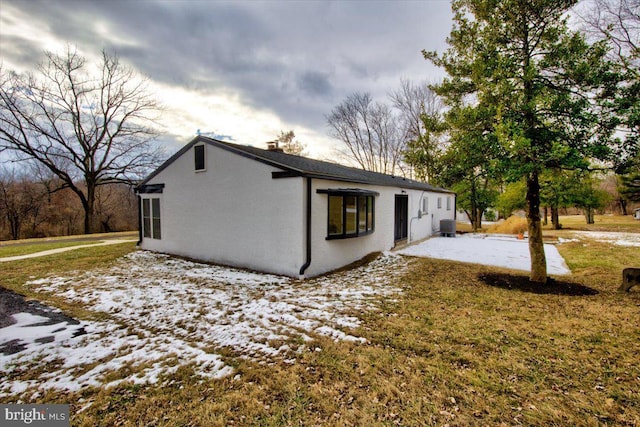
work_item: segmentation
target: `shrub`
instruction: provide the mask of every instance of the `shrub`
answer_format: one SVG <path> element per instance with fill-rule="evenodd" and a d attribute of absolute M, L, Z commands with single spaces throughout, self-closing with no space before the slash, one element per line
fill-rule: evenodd
<path fill-rule="evenodd" d="M 526 218 L 521 217 L 517 216 L 510 216 L 509 218 L 502 222 L 493 225 L 489 227 L 488 231 L 493 233 L 508 234 L 517 234 L 524 233 L 527 229 L 527 223 Z"/>

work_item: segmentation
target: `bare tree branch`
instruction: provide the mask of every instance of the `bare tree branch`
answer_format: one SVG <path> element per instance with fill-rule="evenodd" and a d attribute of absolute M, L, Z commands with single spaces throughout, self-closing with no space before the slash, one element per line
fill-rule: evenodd
<path fill-rule="evenodd" d="M 399 131 L 397 118 L 389 107 L 383 104 L 375 103 L 368 93 L 354 93 L 346 98 L 343 102 L 334 108 L 326 118 L 333 136 L 345 143 L 347 156 L 358 164 L 362 169 L 377 172 L 390 174 L 401 172 L 400 166 L 404 144 Z"/>

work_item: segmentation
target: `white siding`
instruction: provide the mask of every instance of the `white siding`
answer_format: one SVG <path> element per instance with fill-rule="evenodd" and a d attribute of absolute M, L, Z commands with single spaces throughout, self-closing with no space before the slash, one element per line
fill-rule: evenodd
<path fill-rule="evenodd" d="M 395 195 L 401 195 L 403 190 L 408 197 L 409 230 L 410 240 L 419 240 L 430 236 L 439 228 L 439 218 L 449 217 L 453 220 L 453 211 L 448 212 L 444 210 L 437 215 L 430 213 L 435 209 L 436 196 L 444 197 L 449 195 L 389 187 L 366 185 L 325 180 L 314 179 L 312 186 L 312 263 L 304 275 L 309 277 L 321 274 L 344 266 L 360 259 L 370 253 L 391 250 L 394 246 Z M 317 190 L 335 189 L 356 188 L 378 192 L 379 196 L 375 197 L 375 231 L 369 235 L 344 239 L 327 240 L 327 222 L 328 198 L 327 194 L 317 194 Z M 428 196 L 430 204 L 429 213 L 418 218 L 418 212 L 422 206 L 422 199 L 424 195 Z M 433 221 L 437 218 L 438 222 Z"/>
<path fill-rule="evenodd" d="M 206 171 L 195 172 L 193 147 L 176 159 L 146 184 L 164 184 L 163 194 L 141 194 L 142 198 L 160 198 L 162 239 L 143 238 L 142 248 L 196 259 L 296 277 L 306 260 L 306 177 L 272 179 L 272 172 L 278 169 L 244 156 L 205 143 Z M 347 265 L 373 252 L 385 251 L 394 248 L 395 195 L 408 195 L 408 241 L 422 240 L 438 231 L 440 218 L 454 218 L 454 196 L 449 194 L 318 179 L 313 179 L 311 194 L 312 223 L 311 234 L 312 249 L 310 266 L 305 272 L 305 277 L 312 277 Z M 375 231 L 369 235 L 344 239 L 327 240 L 328 194 L 318 194 L 316 190 L 339 189 L 356 188 L 380 193 L 375 198 Z M 428 213 L 422 213 L 424 196 L 428 198 Z M 451 197 L 451 210 L 446 210 L 446 197 Z M 442 208 L 437 208 L 437 198 L 442 197 Z"/>
<path fill-rule="evenodd" d="M 430 204 L 430 215 L 432 219 L 434 234 L 439 232 L 441 219 L 455 219 L 455 194 L 437 193 L 433 196 L 429 198 L 434 200 Z M 437 199 L 440 198 L 441 202 L 440 208 L 437 207 Z M 449 203 L 450 209 L 447 211 L 447 199 L 449 199 Z M 416 241 L 420 239 L 412 239 Z"/>
<path fill-rule="evenodd" d="M 210 145 L 206 144 L 206 171 L 195 173 L 193 148 L 187 151 L 146 184 L 166 184 L 161 195 L 142 195 L 143 198 L 161 196 L 161 214 L 162 240 L 143 238 L 142 248 L 197 259 L 263 271 L 295 276 L 304 262 L 303 243 L 304 236 L 303 221 L 303 178 L 272 179 L 271 172 L 277 169 L 256 161 Z"/>

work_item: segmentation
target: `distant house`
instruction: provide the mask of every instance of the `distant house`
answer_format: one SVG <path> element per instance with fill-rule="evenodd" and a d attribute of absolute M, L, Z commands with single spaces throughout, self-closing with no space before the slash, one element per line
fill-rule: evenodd
<path fill-rule="evenodd" d="M 640 220 L 640 208 L 638 208 L 634 210 L 634 219 L 639 220 Z"/>
<path fill-rule="evenodd" d="M 347 265 L 373 252 L 389 250 L 399 242 L 423 239 L 438 231 L 440 219 L 455 219 L 455 194 L 447 190 L 404 178 L 365 171 L 335 164 L 287 154 L 277 150 L 266 150 L 224 142 L 199 135 L 163 164 L 137 187 L 140 203 L 140 248 L 206 261 L 295 277 L 312 277 Z"/>

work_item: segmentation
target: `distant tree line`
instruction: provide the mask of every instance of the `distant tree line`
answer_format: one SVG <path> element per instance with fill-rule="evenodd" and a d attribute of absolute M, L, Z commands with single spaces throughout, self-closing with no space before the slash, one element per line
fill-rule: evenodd
<path fill-rule="evenodd" d="M 40 177 L 32 171 L 21 171 L 0 169 L 0 240 L 5 240 L 82 234 L 84 230 L 84 219 L 82 206 L 71 189 L 60 189 L 60 184 L 55 177 L 46 178 Z M 97 225 L 96 232 L 109 232 L 135 230 L 138 226 L 137 211 L 137 199 L 131 186 L 124 184 L 113 185 L 100 187 L 96 193 L 95 212 Z"/>

